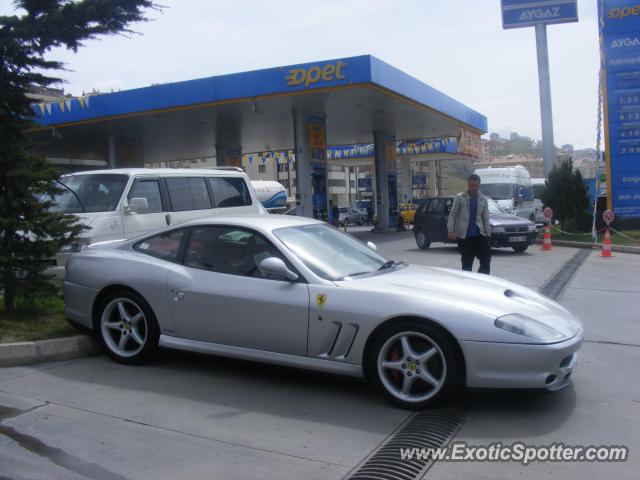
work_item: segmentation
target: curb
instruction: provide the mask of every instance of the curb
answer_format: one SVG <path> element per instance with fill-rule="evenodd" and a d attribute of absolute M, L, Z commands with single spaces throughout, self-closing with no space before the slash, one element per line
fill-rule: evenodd
<path fill-rule="evenodd" d="M 588 249 L 599 250 L 602 244 L 595 244 L 589 243 L 583 242 L 579 242 L 564 240 L 552 240 L 552 245 Z M 621 245 L 612 245 L 612 251 L 626 253 L 640 254 L 640 247 L 627 246 Z M 540 244 L 542 243 L 542 239 L 536 238 L 535 243 Z"/>
<path fill-rule="evenodd" d="M 0 345 L 0 367 L 10 367 L 34 364 L 38 363 L 73 359 L 95 355 L 102 351 L 97 341 L 92 337 L 84 335 L 77 335 L 77 336 L 27 342 L 4 343 Z"/>

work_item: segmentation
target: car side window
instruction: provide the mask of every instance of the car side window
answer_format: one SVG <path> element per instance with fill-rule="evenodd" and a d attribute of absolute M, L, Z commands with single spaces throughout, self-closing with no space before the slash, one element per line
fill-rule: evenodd
<path fill-rule="evenodd" d="M 432 199 L 428 207 L 428 212 L 434 214 L 441 214 L 443 210 L 442 205 L 442 200 L 440 199 Z"/>
<path fill-rule="evenodd" d="M 444 210 L 445 215 L 449 215 L 453 204 L 453 199 L 446 199 L 445 202 L 445 212 Z"/>
<path fill-rule="evenodd" d="M 172 206 L 174 211 L 180 211 L 206 209 L 210 209 L 212 205 L 204 178 L 200 177 L 175 177 L 165 179 Z"/>
<path fill-rule="evenodd" d="M 251 205 L 252 201 L 251 196 L 244 178 L 240 177 L 208 177 L 208 181 L 215 200 L 216 208 L 220 208 L 244 206 Z"/>
<path fill-rule="evenodd" d="M 429 211 L 429 206 L 431 202 L 431 200 L 425 200 L 422 204 L 419 210 L 420 213 L 425 213 Z"/>
<path fill-rule="evenodd" d="M 184 237 L 185 229 L 179 229 L 150 237 L 135 244 L 133 248 L 138 251 L 162 259 L 172 261 L 177 261 L 182 241 Z"/>
<path fill-rule="evenodd" d="M 130 202 L 132 198 L 142 198 L 146 200 L 147 208 L 144 210 L 138 212 L 139 214 L 158 213 L 163 211 L 162 198 L 161 196 L 159 183 L 157 179 L 137 179 L 131 188 L 127 197 Z"/>
<path fill-rule="evenodd" d="M 261 278 L 268 278 L 260 268 L 260 262 L 269 257 L 276 257 L 282 259 L 290 270 L 295 270 L 290 263 L 272 243 L 259 233 L 251 230 L 237 227 L 219 226 L 203 226 L 193 228 L 186 250 L 184 262 L 186 266 L 208 270 L 220 273 Z"/>

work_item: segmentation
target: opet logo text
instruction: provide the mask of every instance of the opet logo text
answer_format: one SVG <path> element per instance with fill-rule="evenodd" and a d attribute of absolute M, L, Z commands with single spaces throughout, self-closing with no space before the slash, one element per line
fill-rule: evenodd
<path fill-rule="evenodd" d="M 331 81 L 335 79 L 340 80 L 344 80 L 346 77 L 342 70 L 346 65 L 344 61 L 339 61 L 334 64 L 328 64 L 321 68 L 318 66 L 314 66 L 307 68 L 298 68 L 290 69 L 288 74 L 285 78 L 288 86 L 295 86 L 304 84 L 306 86 L 316 83 L 321 80 L 326 81 Z"/>

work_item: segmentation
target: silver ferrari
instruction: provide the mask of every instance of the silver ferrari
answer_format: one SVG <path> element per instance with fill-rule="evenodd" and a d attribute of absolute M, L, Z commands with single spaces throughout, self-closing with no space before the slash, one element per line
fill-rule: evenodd
<path fill-rule="evenodd" d="M 120 363 L 139 363 L 150 358 L 158 346 L 366 378 L 399 406 L 419 409 L 444 400 L 463 387 L 542 388 L 557 390 L 568 384 L 584 336 L 580 320 L 555 302 L 525 287 L 494 277 L 445 269 L 411 265 L 382 257 L 371 243 L 365 244 L 327 224 L 310 219 L 287 216 L 260 216 L 199 220 L 134 239 L 92 245 L 69 259 L 64 284 L 67 317 L 74 323 L 95 330 L 109 355 Z"/>

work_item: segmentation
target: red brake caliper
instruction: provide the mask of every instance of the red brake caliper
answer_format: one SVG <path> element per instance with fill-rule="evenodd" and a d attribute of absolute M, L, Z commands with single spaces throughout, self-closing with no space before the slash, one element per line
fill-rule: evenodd
<path fill-rule="evenodd" d="M 397 346 L 390 351 L 389 358 L 390 361 L 396 361 L 401 359 L 401 354 Z M 399 383 L 402 381 L 402 372 L 395 370 L 391 370 L 389 373 L 394 382 Z"/>

